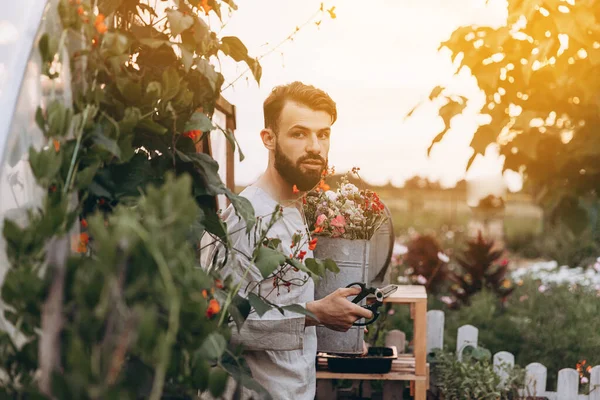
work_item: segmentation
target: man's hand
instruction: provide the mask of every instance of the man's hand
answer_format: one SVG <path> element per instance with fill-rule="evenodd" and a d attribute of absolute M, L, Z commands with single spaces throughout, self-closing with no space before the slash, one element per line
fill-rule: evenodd
<path fill-rule="evenodd" d="M 345 332 L 349 330 L 356 321 L 362 318 L 372 319 L 372 312 L 363 308 L 347 299 L 348 296 L 355 296 L 359 294 L 362 289 L 355 287 L 349 288 L 341 288 L 319 300 L 307 303 L 306 308 L 318 318 L 320 323 L 328 328 L 336 331 Z M 305 325 L 309 326 L 318 324 L 318 322 L 308 318 Z"/>

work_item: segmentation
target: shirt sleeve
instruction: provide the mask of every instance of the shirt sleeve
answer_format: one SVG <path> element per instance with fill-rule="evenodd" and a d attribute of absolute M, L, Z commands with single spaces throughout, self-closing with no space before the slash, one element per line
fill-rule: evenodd
<path fill-rule="evenodd" d="M 287 311 L 283 315 L 276 309 L 271 309 L 261 316 L 254 312 L 249 315 L 239 332 L 237 328 L 233 323 L 231 342 L 235 344 L 240 344 L 248 351 L 268 350 L 277 351 L 287 351 L 303 349 L 303 344 L 305 325 L 305 316 Z M 238 294 L 244 298 L 248 296 L 247 288 L 253 291 L 259 290 L 263 293 L 268 293 L 270 283 L 264 281 L 261 286 L 256 284 L 264 279 L 259 270 L 250 260 L 254 246 L 254 234 L 247 235 L 244 222 L 228 209 L 229 213 L 224 213 L 232 245 L 237 250 L 228 257 L 228 262 L 223 266 L 222 273 L 223 278 L 231 276 L 234 283 L 242 282 L 241 288 Z M 305 307 L 307 303 L 295 303 Z M 289 304 L 276 304 L 282 306 Z"/>

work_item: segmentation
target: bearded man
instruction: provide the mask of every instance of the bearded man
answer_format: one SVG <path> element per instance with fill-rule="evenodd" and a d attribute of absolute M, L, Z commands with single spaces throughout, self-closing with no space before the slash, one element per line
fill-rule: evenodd
<path fill-rule="evenodd" d="M 240 332 L 233 328 L 232 341 L 244 345 L 244 357 L 250 368 L 254 379 L 267 389 L 274 399 L 314 400 L 316 387 L 316 371 L 315 366 L 317 342 L 315 327 L 318 323 L 337 331 L 347 331 L 357 319 L 372 317 L 371 312 L 349 301 L 346 297 L 358 294 L 358 288 L 342 288 L 322 299 L 314 301 L 314 282 L 303 272 L 289 268 L 284 277 L 285 282 L 306 282 L 302 284 L 289 284 L 281 290 L 274 289 L 278 282 L 262 277 L 258 268 L 249 262 L 255 245 L 253 235 L 246 235 L 245 222 L 235 215 L 235 211 L 230 205 L 223 215 L 234 248 L 246 256 L 236 258 L 238 262 L 230 262 L 223 273 L 232 274 L 235 282 L 244 281 L 240 295 L 246 298 L 248 289 L 258 291 L 270 301 L 278 305 L 300 304 L 317 317 L 319 322 L 299 314 L 287 312 L 284 316 L 274 308 L 260 317 L 254 313 L 249 316 Z M 310 236 L 302 208 L 302 195 L 318 185 L 328 164 L 331 128 L 337 117 L 336 105 L 324 91 L 300 82 L 294 82 L 286 85 L 275 87 L 264 103 L 264 129 L 259 133 L 263 143 L 269 153 L 268 164 L 265 171 L 257 181 L 243 190 L 240 195 L 247 198 L 253 206 L 257 217 L 263 217 L 260 223 L 267 227 L 271 215 L 278 205 L 282 206 L 282 215 L 269 230 L 267 237 L 281 239 L 281 248 L 288 252 L 291 247 L 293 234 L 301 233 L 304 238 L 301 250 L 306 258 L 314 257 L 308 244 Z"/>

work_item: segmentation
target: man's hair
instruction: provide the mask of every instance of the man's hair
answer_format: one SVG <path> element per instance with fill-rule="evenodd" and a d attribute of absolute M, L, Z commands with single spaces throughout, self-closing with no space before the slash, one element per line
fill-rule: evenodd
<path fill-rule="evenodd" d="M 335 102 L 331 99 L 329 95 L 322 90 L 311 85 L 307 85 L 297 81 L 285 85 L 276 86 L 264 102 L 263 106 L 264 114 L 265 128 L 269 128 L 277 132 L 280 115 L 286 101 L 293 101 L 317 111 L 324 111 L 332 116 L 332 124 L 337 120 L 337 111 Z"/>

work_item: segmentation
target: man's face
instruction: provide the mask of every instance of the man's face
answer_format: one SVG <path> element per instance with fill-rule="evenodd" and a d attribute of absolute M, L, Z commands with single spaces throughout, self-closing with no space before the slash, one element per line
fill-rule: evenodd
<path fill-rule="evenodd" d="M 300 191 L 306 191 L 312 189 L 320 180 L 323 172 L 327 167 L 330 138 L 330 130 L 332 123 L 332 117 L 326 111 L 317 111 L 303 105 L 288 100 L 284 106 L 280 115 L 276 141 L 274 165 L 279 174 L 291 185 L 296 185 Z"/>

